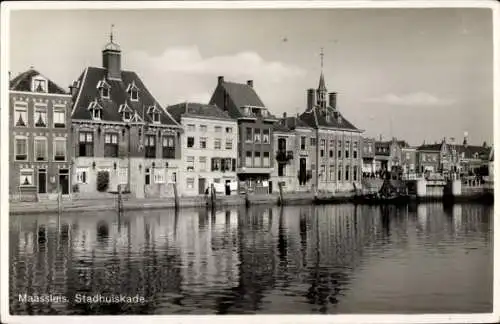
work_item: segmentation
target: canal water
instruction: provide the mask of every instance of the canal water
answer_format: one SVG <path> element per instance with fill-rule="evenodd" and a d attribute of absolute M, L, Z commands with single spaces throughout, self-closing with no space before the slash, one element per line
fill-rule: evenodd
<path fill-rule="evenodd" d="M 10 308 L 12 314 L 235 314 L 440 313 L 492 312 L 493 288 L 493 207 L 481 205 L 457 205 L 445 208 L 440 204 L 423 204 L 402 207 L 358 206 L 353 205 L 269 207 L 233 208 L 217 210 L 213 213 L 204 209 L 182 210 L 177 214 L 172 210 L 130 211 L 120 216 L 113 212 L 93 213 L 66 213 L 58 220 L 57 215 L 11 215 L 10 228 Z M 144 297 L 144 303 L 81 303 L 74 299 L 77 294 L 88 296 L 104 296 L 119 295 Z M 19 300 L 25 294 L 29 296 L 66 296 L 67 302 L 26 303 Z"/>

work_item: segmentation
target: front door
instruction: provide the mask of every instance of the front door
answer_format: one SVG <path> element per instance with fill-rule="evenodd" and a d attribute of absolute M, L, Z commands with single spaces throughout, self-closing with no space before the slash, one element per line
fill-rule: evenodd
<path fill-rule="evenodd" d="M 230 186 L 231 180 L 226 180 L 225 183 L 225 193 L 226 195 L 230 195 L 231 193 L 231 188 Z"/>
<path fill-rule="evenodd" d="M 272 194 L 273 192 L 272 181 L 270 181 L 268 182 L 269 186 L 269 193 Z"/>
<path fill-rule="evenodd" d="M 206 188 L 205 190 L 206 179 L 204 178 L 199 178 L 198 185 L 199 183 L 199 194 L 202 195 L 200 194 L 205 194 L 205 192 Z"/>
<path fill-rule="evenodd" d="M 69 194 L 69 174 L 68 170 L 62 169 L 61 169 L 59 173 L 59 187 L 61 191 L 62 194 L 65 195 Z"/>
<path fill-rule="evenodd" d="M 38 193 L 43 194 L 47 192 L 47 174 L 45 169 L 39 169 L 38 172 Z"/>

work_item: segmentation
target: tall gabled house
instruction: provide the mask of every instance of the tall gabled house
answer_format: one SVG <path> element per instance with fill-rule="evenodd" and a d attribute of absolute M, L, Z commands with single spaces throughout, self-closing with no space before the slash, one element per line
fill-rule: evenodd
<path fill-rule="evenodd" d="M 264 193 L 273 192 L 273 183 L 269 181 L 274 165 L 272 137 L 273 137 L 273 124 L 278 120 L 275 116 L 271 114 L 259 97 L 254 88 L 252 79 L 245 83 L 237 83 L 225 81 L 224 77 L 220 76 L 216 87 L 210 100 L 210 105 L 215 105 L 228 113 L 231 118 L 237 120 L 238 124 L 238 163 L 236 171 L 240 182 L 244 182 L 246 187 L 253 192 Z"/>
<path fill-rule="evenodd" d="M 174 192 L 170 185 L 176 182 L 181 162 L 180 135 L 183 128 L 163 108 L 150 92 L 136 72 L 121 69 L 121 50 L 119 45 L 114 42 L 112 35 L 110 41 L 102 51 L 103 67 L 87 67 L 77 80 L 70 86 L 73 98 L 72 121 L 73 127 L 75 162 L 75 180 L 79 187 L 79 192 L 91 194 L 101 190 L 114 191 L 118 189 L 118 185 L 138 197 L 164 196 Z M 109 184 L 103 188 L 102 183 L 103 173 L 108 173 Z"/>
<path fill-rule="evenodd" d="M 66 195 L 71 193 L 71 160 L 72 156 L 70 126 L 71 100 L 70 94 L 46 77 L 33 69 L 20 74 L 10 81 L 9 99 L 9 130 L 11 135 L 9 149 L 9 166 L 10 170 L 9 193 L 11 198 L 21 198 L 31 200 L 53 198 L 59 192 Z"/>
<path fill-rule="evenodd" d="M 299 172 L 304 178 L 309 171 L 313 175 L 311 181 L 317 189 L 325 191 L 348 191 L 355 187 L 360 188 L 361 183 L 362 161 L 361 149 L 362 143 L 361 131 L 342 115 L 337 106 L 337 92 L 328 93 L 323 73 L 321 72 L 319 84 L 317 90 L 307 89 L 307 109 L 298 117 L 304 122 L 315 130 L 315 140 L 310 142 L 313 147 L 312 154 L 300 157 L 300 167 Z"/>

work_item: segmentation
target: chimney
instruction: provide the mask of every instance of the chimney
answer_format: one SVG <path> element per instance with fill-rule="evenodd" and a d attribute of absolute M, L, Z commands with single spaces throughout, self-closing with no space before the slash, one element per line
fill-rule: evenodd
<path fill-rule="evenodd" d="M 253 80 L 248 80 L 247 83 L 247 85 L 253 88 Z"/>
<path fill-rule="evenodd" d="M 468 133 L 466 132 L 464 132 L 464 136 L 463 145 L 466 146 L 468 145 Z"/>
<path fill-rule="evenodd" d="M 336 92 L 332 92 L 330 93 L 329 94 L 329 106 L 330 106 L 335 109 L 337 108 L 336 105 L 337 94 Z"/>
<path fill-rule="evenodd" d="M 12 72 L 11 71 L 7 72 L 9 73 L 9 83 L 12 79 Z"/>
<path fill-rule="evenodd" d="M 70 94 L 71 95 L 73 96 L 77 94 L 78 88 L 77 83 L 79 82 L 75 81 L 69 86 Z"/>
<path fill-rule="evenodd" d="M 314 107 L 315 103 L 315 90 L 313 89 L 308 89 L 307 92 L 307 109 L 310 110 Z"/>
<path fill-rule="evenodd" d="M 286 112 L 285 111 L 283 114 L 283 118 L 285 118 L 286 120 L 287 116 Z"/>
<path fill-rule="evenodd" d="M 218 76 L 218 84 L 222 84 L 224 81 L 224 76 Z"/>
<path fill-rule="evenodd" d="M 382 142 L 382 134 L 380 134 L 379 137 L 379 141 Z"/>

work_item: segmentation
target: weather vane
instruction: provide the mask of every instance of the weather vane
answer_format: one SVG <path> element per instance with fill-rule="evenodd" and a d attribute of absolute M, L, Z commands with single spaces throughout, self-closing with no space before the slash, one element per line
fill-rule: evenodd
<path fill-rule="evenodd" d="M 323 64 L 324 54 L 324 50 L 322 46 L 321 49 L 320 55 L 321 63 L 321 70 L 323 70 Z"/>
<path fill-rule="evenodd" d="M 110 40 L 112 44 L 113 41 L 113 32 L 114 24 L 111 24 L 110 33 Z"/>

